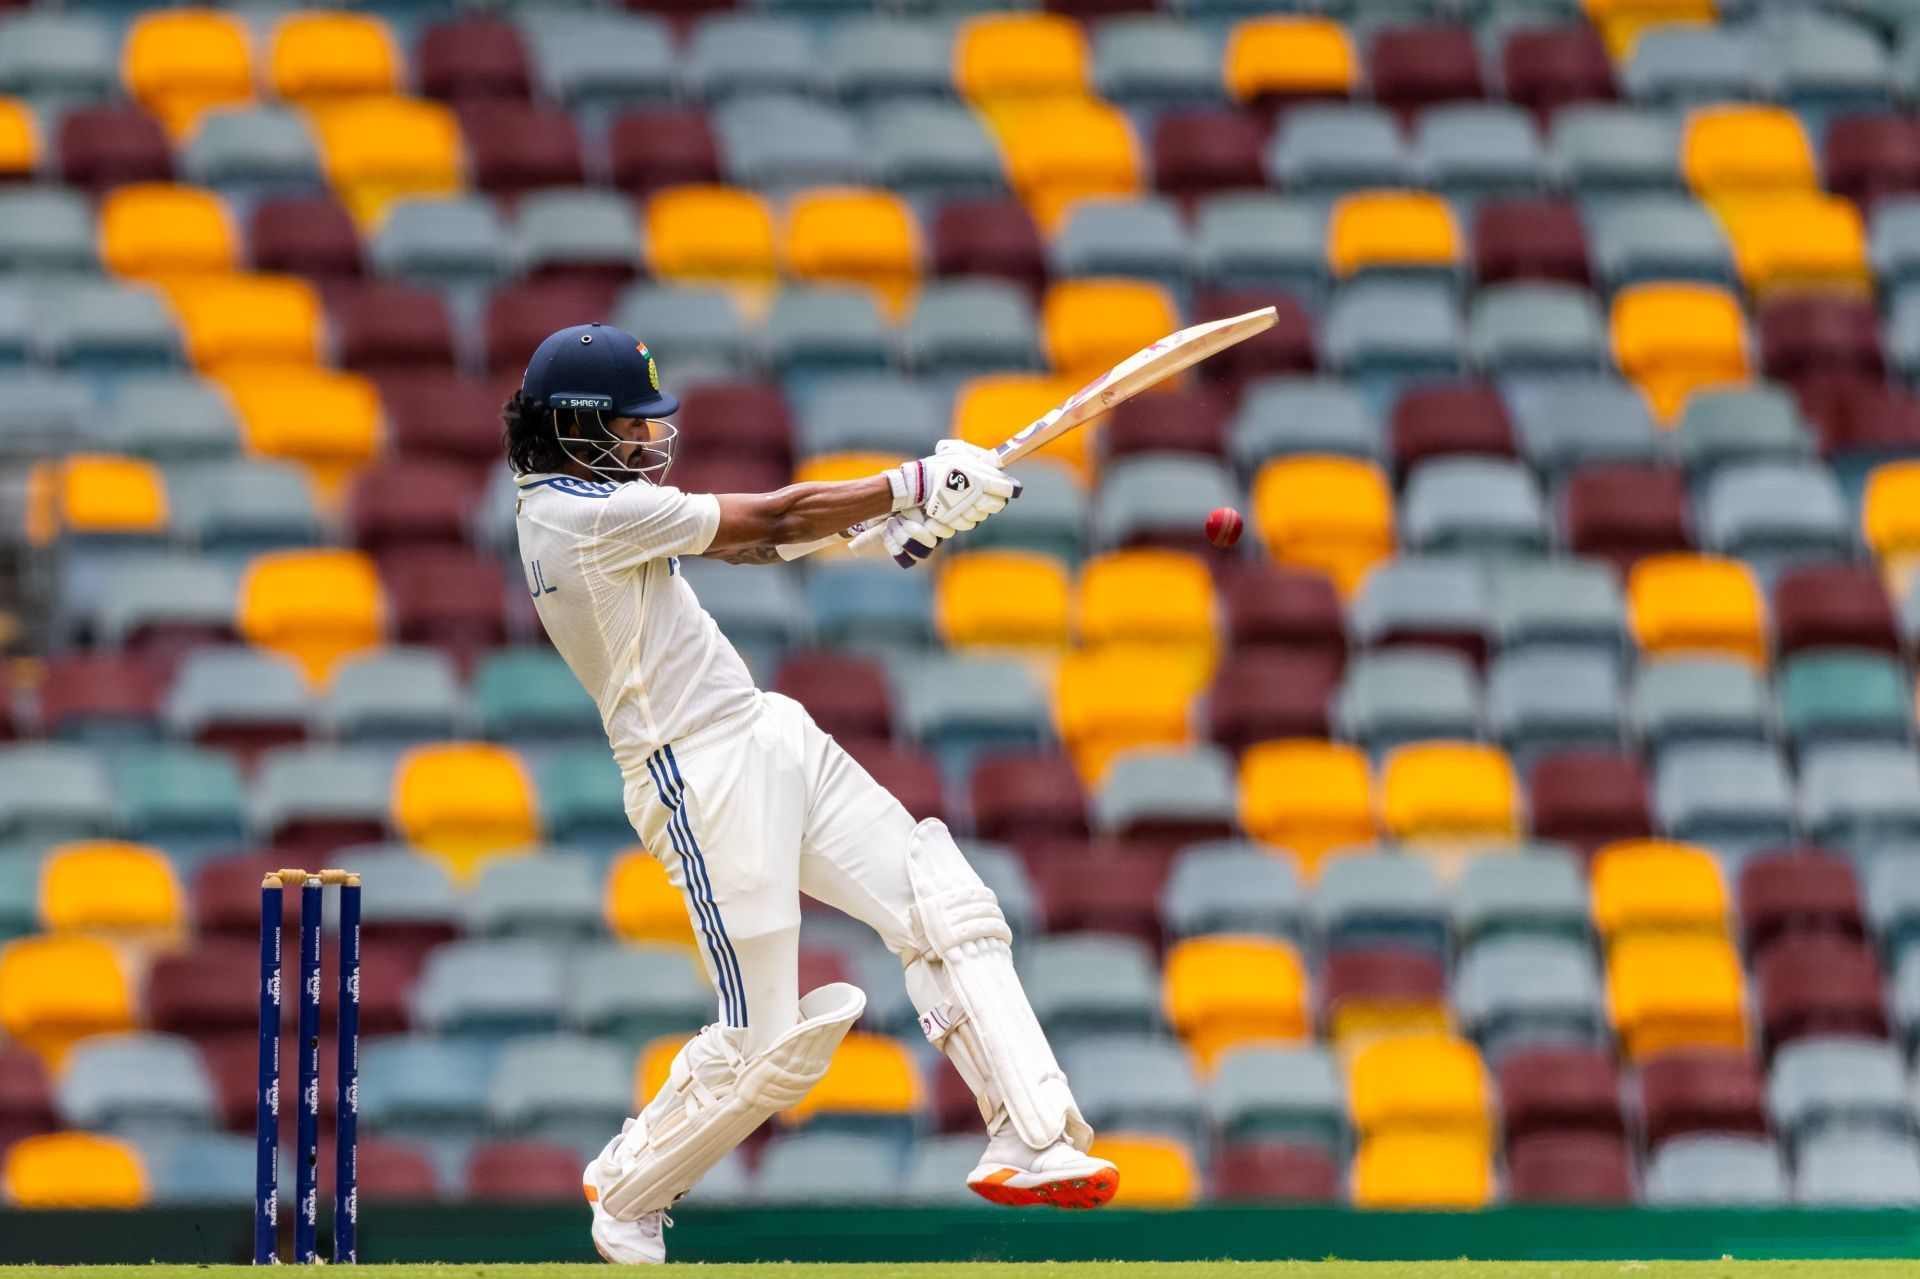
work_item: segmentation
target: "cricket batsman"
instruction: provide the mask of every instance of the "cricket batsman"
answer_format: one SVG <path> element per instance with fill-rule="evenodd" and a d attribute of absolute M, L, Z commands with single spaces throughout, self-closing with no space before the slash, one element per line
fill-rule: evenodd
<path fill-rule="evenodd" d="M 1014 971 L 1007 920 L 940 820 L 915 820 L 788 697 L 763 692 L 679 572 L 680 556 L 758 563 L 863 523 L 880 526 L 883 549 L 904 567 L 1001 510 L 1020 490 L 988 451 L 948 439 L 931 454 L 860 481 L 795 484 L 766 494 L 690 494 L 664 483 L 674 457 L 676 397 L 662 390 L 655 360 L 635 336 L 597 323 L 561 329 L 539 345 L 504 412 L 506 449 L 517 480 L 518 543 L 539 616 L 558 651 L 594 698 L 624 778 L 627 817 L 684 897 L 718 1001 L 718 1018 L 679 1050 L 664 1086 L 584 1170 L 596 1249 L 615 1263 L 663 1263 L 666 1210 L 758 1125 L 811 1091 L 866 1000 L 848 983 L 797 990 L 801 892 L 869 924 L 899 958 L 923 1030 L 975 1092 L 990 1138 L 967 1184 L 993 1203 L 1091 1208 L 1109 1202 L 1119 1182 L 1115 1165 L 1087 1154 L 1092 1136 Z"/>

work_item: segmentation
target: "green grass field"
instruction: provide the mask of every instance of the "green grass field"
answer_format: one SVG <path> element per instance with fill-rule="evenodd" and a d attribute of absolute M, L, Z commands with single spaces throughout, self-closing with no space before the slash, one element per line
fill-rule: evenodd
<path fill-rule="evenodd" d="M 704 1279 L 947 1279 L 1261 1279 L 1881 1279 L 1886 1276 L 1920 1276 L 1920 1261 L 1890 1260 L 1837 1261 L 1573 1262 L 1517 1263 L 1473 1262 L 1370 1263 L 1333 1261 L 1320 1262 L 1054 1263 L 1008 1264 L 786 1264 L 669 1266 L 644 1272 L 665 1279 L 688 1275 Z M 615 1272 L 603 1265 L 401 1265 L 330 1268 L 328 1274 L 356 1279 L 605 1279 Z M 45 1275 L 49 1279 L 243 1279 L 257 1273 L 247 1266 L 154 1266 L 0 1267 L 6 1279 Z"/>

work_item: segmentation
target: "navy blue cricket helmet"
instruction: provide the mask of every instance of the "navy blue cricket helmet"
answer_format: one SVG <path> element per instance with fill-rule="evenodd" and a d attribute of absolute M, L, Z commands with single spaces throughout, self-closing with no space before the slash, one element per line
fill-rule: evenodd
<path fill-rule="evenodd" d="M 618 482 L 640 478 L 661 483 L 672 463 L 677 429 L 665 420 L 678 411 L 679 400 L 661 388 L 657 363 L 645 343 L 619 328 L 593 322 L 560 329 L 541 342 L 529 361 L 521 386 L 520 402 L 545 417 L 546 429 L 566 456 L 602 478 Z M 617 434 L 609 423 L 618 418 L 643 419 L 650 423 L 646 436 L 636 450 L 633 437 Z"/>

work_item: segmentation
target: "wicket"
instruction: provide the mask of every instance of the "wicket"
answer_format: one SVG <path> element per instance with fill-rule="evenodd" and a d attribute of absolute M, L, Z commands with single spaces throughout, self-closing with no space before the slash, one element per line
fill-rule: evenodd
<path fill-rule="evenodd" d="M 262 881 L 256 1183 L 254 1199 L 254 1264 L 278 1263 L 279 1103 L 281 1093 L 282 937 L 285 887 L 298 884 L 301 894 L 295 1183 L 294 1262 L 304 1264 L 318 1263 L 317 1222 L 319 1139 L 319 1041 L 323 892 L 328 885 L 340 888 L 339 954 L 338 1067 L 335 1137 L 336 1180 L 331 1261 L 349 1264 L 357 1259 L 357 1087 L 359 1022 L 361 886 L 359 876 L 345 871 L 287 869 L 267 874 Z"/>

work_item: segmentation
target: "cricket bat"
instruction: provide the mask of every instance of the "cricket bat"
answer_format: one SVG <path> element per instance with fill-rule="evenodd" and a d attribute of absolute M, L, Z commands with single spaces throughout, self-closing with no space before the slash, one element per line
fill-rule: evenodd
<path fill-rule="evenodd" d="M 1049 443 L 1094 420 L 1121 403 L 1209 357 L 1263 331 L 1277 323 L 1276 309 L 1266 308 L 1189 327 L 1159 339 L 1093 379 L 1059 405 L 1012 435 L 995 449 L 1001 467 L 1005 469 Z M 879 538 L 879 529 L 862 526 L 813 542 L 779 547 L 777 552 L 785 560 L 800 558 L 832 545 L 847 543 L 856 555 Z"/>

